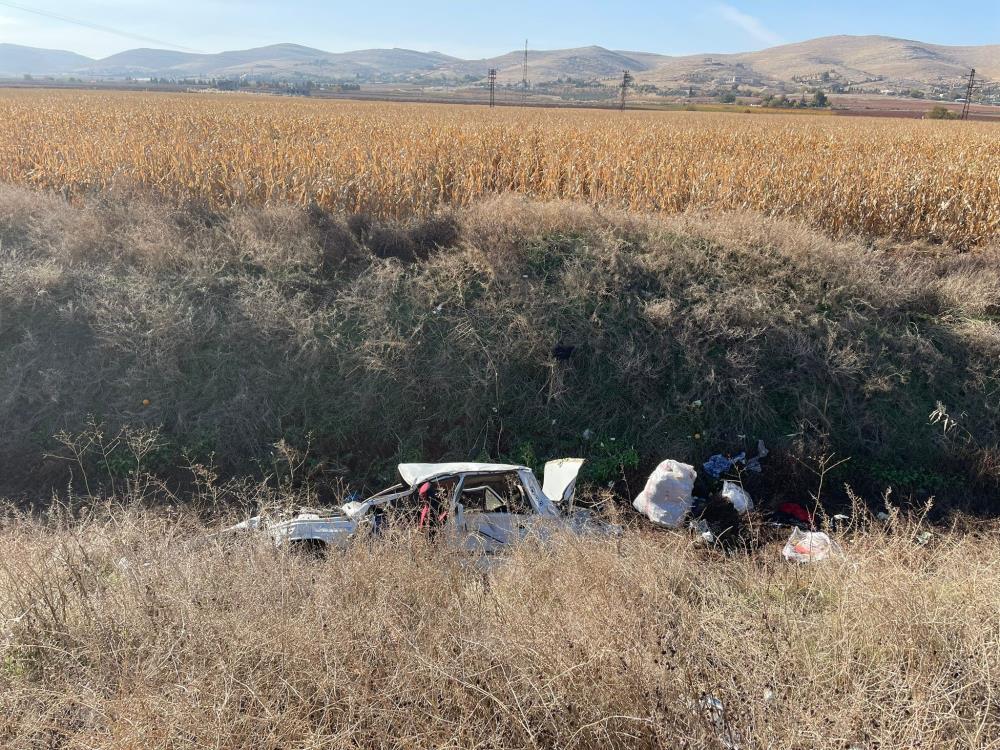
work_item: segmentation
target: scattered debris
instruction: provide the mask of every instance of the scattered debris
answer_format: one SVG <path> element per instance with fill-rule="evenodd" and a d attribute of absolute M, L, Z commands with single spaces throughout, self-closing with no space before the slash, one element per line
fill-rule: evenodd
<path fill-rule="evenodd" d="M 829 522 L 830 530 L 837 532 L 845 532 L 851 525 L 852 521 L 850 516 L 840 513 L 839 513 L 832 516 Z"/>
<path fill-rule="evenodd" d="M 734 482 L 729 481 L 725 481 L 721 492 L 721 496 L 734 506 L 738 513 L 743 514 L 753 510 L 754 507 L 752 497 L 744 490 L 742 486 Z"/>
<path fill-rule="evenodd" d="M 786 560 L 801 563 L 808 563 L 821 561 L 841 552 L 840 548 L 826 533 L 820 532 L 805 531 L 795 528 L 783 550 L 783 555 Z"/>
<path fill-rule="evenodd" d="M 666 460 L 659 464 L 649 478 L 643 490 L 634 500 L 633 507 L 655 524 L 672 528 L 679 528 L 694 504 L 693 489 L 697 474 L 693 466 L 672 460 Z"/>
<path fill-rule="evenodd" d="M 772 515 L 772 520 L 783 525 L 791 525 L 796 526 L 800 524 L 808 528 L 812 528 L 813 522 L 812 514 L 801 504 L 792 502 L 781 503 Z"/>
<path fill-rule="evenodd" d="M 714 479 L 718 479 L 724 474 L 730 471 L 735 467 L 741 467 L 747 471 L 758 473 L 762 472 L 761 460 L 770 454 L 763 440 L 758 440 L 757 447 L 757 455 L 748 460 L 745 451 L 731 457 L 721 454 L 712 455 L 703 465 L 705 472 Z"/>
<path fill-rule="evenodd" d="M 737 455 L 737 456 L 730 458 L 721 454 L 716 454 L 711 457 L 703 464 L 703 468 L 708 475 L 717 480 L 723 474 L 728 472 L 735 466 L 745 461 L 746 457 L 745 451 Z"/>
<path fill-rule="evenodd" d="M 770 451 L 767 448 L 763 440 L 762 439 L 757 442 L 757 455 L 748 461 L 746 465 L 747 471 L 759 474 L 762 472 L 761 460 L 767 457 Z"/>
<path fill-rule="evenodd" d="M 711 546 L 715 545 L 718 539 L 711 529 L 709 524 L 704 518 L 689 521 L 689 527 L 696 535 L 697 542 L 706 546 Z"/>
<path fill-rule="evenodd" d="M 699 701 L 699 706 L 703 714 L 714 730 L 722 746 L 727 750 L 739 750 L 738 736 L 727 720 L 726 711 L 722 701 L 709 694 L 703 694 Z"/>

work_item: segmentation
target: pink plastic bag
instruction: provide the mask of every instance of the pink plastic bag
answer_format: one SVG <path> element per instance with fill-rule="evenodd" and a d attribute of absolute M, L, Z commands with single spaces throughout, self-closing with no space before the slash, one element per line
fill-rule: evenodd
<path fill-rule="evenodd" d="M 783 550 L 783 555 L 786 560 L 801 563 L 817 562 L 841 553 L 841 548 L 824 532 L 805 532 L 795 528 Z"/>

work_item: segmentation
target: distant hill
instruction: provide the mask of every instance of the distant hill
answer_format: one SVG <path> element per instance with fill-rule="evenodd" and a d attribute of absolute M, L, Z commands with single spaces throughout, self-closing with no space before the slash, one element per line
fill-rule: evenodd
<path fill-rule="evenodd" d="M 20 76 L 26 74 L 49 75 L 59 75 L 93 63 L 91 59 L 72 52 L 37 48 L 5 43 L 0 43 L 0 76 Z"/>
<path fill-rule="evenodd" d="M 880 79 L 899 84 L 953 81 L 967 75 L 974 66 L 979 76 L 1000 81 L 1000 45 L 972 47 L 952 47 L 880 36 L 834 36 L 770 48 L 757 52 L 737 54 L 697 55 L 664 59 L 645 78 L 652 82 L 685 81 L 706 77 L 735 76 L 782 82 L 821 76 L 826 73 L 838 80 L 859 81 Z"/>
<path fill-rule="evenodd" d="M 539 82 L 571 77 L 588 80 L 619 77 L 625 68 L 635 72 L 652 70 L 655 62 L 671 59 L 663 56 L 611 51 L 598 46 L 550 51 L 528 51 L 528 80 Z M 449 72 L 470 75 L 482 76 L 485 70 L 496 68 L 498 72 L 498 80 L 505 83 L 521 81 L 523 77 L 524 51 L 516 51 L 498 57 L 474 61 L 460 61 L 445 67 Z"/>
<path fill-rule="evenodd" d="M 528 56 L 528 78 L 535 83 L 571 78 L 589 80 L 617 79 L 628 68 L 639 81 L 667 85 L 727 81 L 778 84 L 821 78 L 842 83 L 881 81 L 894 85 L 931 84 L 957 81 L 974 66 L 983 78 L 1000 81 L 1000 46 L 952 47 L 880 36 L 833 36 L 741 54 L 704 54 L 674 57 L 644 52 L 615 51 L 596 46 L 548 51 L 530 50 Z M 155 49 L 134 49 L 96 61 L 73 53 L 0 43 L 0 74 L 18 76 L 24 73 L 102 77 L 233 77 L 248 75 L 264 78 L 346 80 L 455 80 L 484 78 L 488 69 L 496 68 L 501 82 L 519 82 L 523 75 L 523 51 L 515 51 L 498 57 L 479 60 L 464 60 L 438 53 L 398 49 L 378 49 L 333 53 L 289 43 L 213 54 L 196 54 Z"/>
<path fill-rule="evenodd" d="M 87 64 L 78 67 L 82 72 L 99 75 L 117 75 L 142 76 L 152 74 L 185 63 L 191 58 L 200 56 L 188 53 L 166 50 L 142 48 L 122 52 L 97 61 L 91 61 Z"/>
<path fill-rule="evenodd" d="M 90 75 L 107 76 L 211 77 L 216 78 L 250 75 L 267 78 L 279 77 L 333 79 L 353 78 L 410 77 L 445 68 L 459 60 L 434 52 L 427 53 L 402 49 L 366 50 L 344 53 L 332 53 L 295 44 L 278 44 L 264 47 L 211 54 L 197 54 L 151 49 L 130 50 L 89 64 L 76 72 Z"/>
<path fill-rule="evenodd" d="M 835 36 L 772 48 L 767 50 L 738 56 L 756 68 L 773 76 L 815 75 L 831 69 L 849 76 L 863 74 L 880 75 L 892 80 L 932 81 L 968 75 L 970 68 L 975 67 L 982 76 L 993 79 L 1000 79 L 1000 45 L 973 47 L 952 47 L 880 36 Z"/>

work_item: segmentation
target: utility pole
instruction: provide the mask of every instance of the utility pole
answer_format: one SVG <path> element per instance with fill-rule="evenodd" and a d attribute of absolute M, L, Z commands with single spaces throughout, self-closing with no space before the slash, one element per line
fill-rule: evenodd
<path fill-rule="evenodd" d="M 968 77 L 968 82 L 966 94 L 960 120 L 968 120 L 973 91 L 976 87 L 975 80 L 976 71 L 973 67 Z"/>
<path fill-rule="evenodd" d="M 629 70 L 625 70 L 623 73 L 623 77 L 620 86 L 620 107 L 621 111 L 625 111 L 626 107 L 628 90 L 634 80 Z"/>
<path fill-rule="evenodd" d="M 497 76 L 497 68 L 491 68 L 488 73 L 489 89 L 489 104 L 490 108 L 495 108 L 495 91 Z"/>
<path fill-rule="evenodd" d="M 525 44 L 523 66 L 522 89 L 522 103 L 526 103 L 528 92 L 528 40 L 526 39 Z"/>

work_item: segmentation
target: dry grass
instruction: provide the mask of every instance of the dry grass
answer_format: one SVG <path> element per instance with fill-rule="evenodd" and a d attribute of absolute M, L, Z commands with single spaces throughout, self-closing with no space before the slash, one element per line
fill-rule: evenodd
<path fill-rule="evenodd" d="M 829 484 L 836 491 L 845 480 L 872 497 L 893 486 L 897 497 L 936 495 L 940 506 L 990 500 L 1000 478 L 996 317 L 1000 311 L 1000 264 L 995 249 L 960 255 L 911 247 L 832 240 L 800 223 L 748 214 L 651 216 L 505 197 L 427 219 L 389 222 L 290 206 L 216 211 L 195 203 L 181 208 L 114 199 L 71 205 L 58 198 L 6 187 L 0 194 L 0 491 L 45 498 L 71 480 L 55 433 L 80 433 L 93 415 L 112 435 L 124 426 L 161 428 L 162 443 L 144 467 L 173 475 L 191 459 L 233 474 L 268 474 L 279 439 L 313 454 L 312 477 L 322 486 L 343 476 L 372 490 L 390 481 L 400 460 L 495 458 L 535 464 L 554 455 L 582 455 L 590 459 L 587 478 L 631 495 L 653 465 L 668 456 L 697 464 L 717 449 L 738 452 L 763 438 L 789 460 L 759 489 L 762 498 L 802 501 L 816 482 L 792 460 L 830 451 L 854 458 Z M 130 460 L 95 456 L 89 468 L 97 484 L 122 474 Z M 946 434 L 927 419 L 940 401 L 961 424 Z M 566 362 L 552 356 L 557 344 L 577 347 Z"/>
<path fill-rule="evenodd" d="M 218 207 L 235 204 L 316 203 L 327 209 L 402 218 L 447 206 L 464 206 L 496 193 L 517 192 L 543 200 L 570 199 L 610 208 L 674 213 L 691 208 L 748 211 L 801 218 L 830 234 L 941 241 L 964 246 L 986 244 L 1000 236 L 1000 156 L 996 127 L 989 124 L 689 113 L 528 111 L 420 105 L 353 103 L 228 96 L 21 91 L 0 92 L 0 180 L 80 196 L 112 190 L 146 192 L 183 201 L 195 196 Z"/>
<path fill-rule="evenodd" d="M 235 545 L 205 538 L 218 522 L 203 523 L 190 514 L 98 505 L 54 513 L 46 521 L 11 517 L 0 531 L 0 743 L 11 750 L 159 748 L 549 748 L 724 747 L 727 738 L 744 748 L 994 748 L 1000 745 L 1000 540 L 995 529 L 940 534 L 924 547 L 913 542 L 917 526 L 897 519 L 846 538 L 844 558 L 804 568 L 781 562 L 776 545 L 732 558 L 695 548 L 683 534 L 630 534 L 618 542 L 559 540 L 543 549 L 528 543 L 485 575 L 420 538 L 402 537 L 390 545 L 362 546 L 322 561 L 284 554 L 252 541 Z M 723 701 L 724 727 L 698 705 L 705 695 Z"/>

